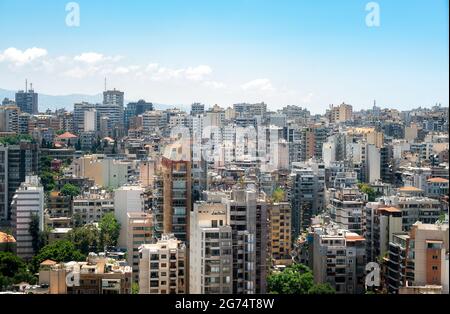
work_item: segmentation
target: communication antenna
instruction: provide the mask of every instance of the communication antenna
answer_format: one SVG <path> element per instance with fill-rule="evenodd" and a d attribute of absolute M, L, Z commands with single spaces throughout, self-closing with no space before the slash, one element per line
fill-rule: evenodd
<path fill-rule="evenodd" d="M 107 89 L 107 80 L 105 76 L 104 81 L 104 91 L 108 90 Z"/>
<path fill-rule="evenodd" d="M 27 92 L 27 88 L 28 84 L 27 83 L 27 79 L 25 79 L 25 92 Z"/>

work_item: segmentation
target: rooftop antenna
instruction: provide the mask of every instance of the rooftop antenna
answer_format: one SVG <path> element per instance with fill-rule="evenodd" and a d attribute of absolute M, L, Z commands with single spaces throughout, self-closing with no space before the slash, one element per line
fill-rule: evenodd
<path fill-rule="evenodd" d="M 32 83 L 30 83 L 30 91 L 32 91 L 33 90 Z"/>
<path fill-rule="evenodd" d="M 107 80 L 105 76 L 104 81 L 104 89 L 106 92 L 107 88 Z"/>
<path fill-rule="evenodd" d="M 27 79 L 25 79 L 25 92 L 27 92 L 27 85 L 28 87 Z"/>

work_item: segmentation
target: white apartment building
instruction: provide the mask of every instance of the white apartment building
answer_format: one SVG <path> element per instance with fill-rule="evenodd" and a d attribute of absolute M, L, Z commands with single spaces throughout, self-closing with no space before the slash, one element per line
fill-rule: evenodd
<path fill-rule="evenodd" d="M 324 227 L 314 228 L 313 253 L 313 267 L 314 281 L 316 284 L 323 283 L 328 283 L 333 286 L 338 294 L 359 294 L 364 292 L 366 259 L 365 256 L 365 240 L 362 236 L 345 229 L 341 229 L 335 225 L 329 225 Z"/>
<path fill-rule="evenodd" d="M 171 234 L 163 234 L 160 240 L 154 244 L 144 244 L 139 249 L 139 254 L 140 258 L 139 265 L 139 294 L 183 294 L 188 292 L 186 284 L 187 279 L 185 266 L 187 261 L 187 257 L 186 246 L 182 241 L 178 240 Z"/>
<path fill-rule="evenodd" d="M 402 212 L 402 227 L 404 231 L 409 231 L 415 222 L 419 221 L 425 224 L 434 224 L 438 219 L 441 212 L 441 205 L 439 200 L 426 197 L 416 196 L 409 196 L 395 195 L 397 196 L 383 197 L 379 200 L 387 206 L 391 206 L 399 208 Z"/>
<path fill-rule="evenodd" d="M 114 212 L 114 200 L 113 195 L 105 190 L 101 190 L 92 188 L 89 193 L 85 193 L 77 196 L 73 198 L 72 203 L 72 207 L 73 215 L 79 219 L 81 224 L 89 224 L 99 222 L 105 214 L 110 212 Z"/>
<path fill-rule="evenodd" d="M 84 132 L 96 132 L 97 130 L 97 111 L 94 109 L 90 109 L 86 111 L 84 111 Z"/>
<path fill-rule="evenodd" d="M 35 253 L 32 244 L 33 240 L 29 230 L 33 215 L 37 215 L 39 222 L 39 228 L 42 232 L 44 225 L 43 213 L 44 207 L 44 190 L 41 184 L 38 176 L 26 176 L 24 181 L 16 191 L 11 204 L 12 208 L 12 215 L 14 234 L 17 246 L 17 255 L 24 259 L 31 259 Z"/>
<path fill-rule="evenodd" d="M 365 203 L 365 195 L 360 192 L 358 188 L 355 186 L 353 187 L 349 187 L 339 188 L 333 191 L 330 200 L 329 208 L 332 219 L 343 228 L 361 235 L 363 234 L 363 210 Z"/>
<path fill-rule="evenodd" d="M 133 212 L 142 213 L 144 210 L 144 188 L 138 185 L 124 185 L 114 191 L 114 210 L 115 216 L 121 226 L 120 233 L 118 241 L 118 246 L 122 248 L 127 248 L 128 221 L 127 213 Z"/>

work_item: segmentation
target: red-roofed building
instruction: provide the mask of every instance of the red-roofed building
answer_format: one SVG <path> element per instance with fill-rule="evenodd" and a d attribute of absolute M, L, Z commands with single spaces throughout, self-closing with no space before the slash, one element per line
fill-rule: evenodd
<path fill-rule="evenodd" d="M 56 137 L 55 136 L 54 142 L 64 143 L 65 145 L 69 146 L 73 146 L 78 140 L 78 136 L 75 135 L 69 132 L 66 132 L 62 134 Z"/>

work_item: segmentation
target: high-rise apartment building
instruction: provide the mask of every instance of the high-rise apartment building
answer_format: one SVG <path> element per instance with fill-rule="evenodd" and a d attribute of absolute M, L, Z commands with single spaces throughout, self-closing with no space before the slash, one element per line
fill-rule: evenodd
<path fill-rule="evenodd" d="M 38 114 L 38 93 L 35 93 L 31 86 L 30 89 L 26 89 L 25 91 L 21 90 L 18 91 L 15 95 L 15 102 L 22 112 L 25 112 L 31 114 Z"/>
<path fill-rule="evenodd" d="M 11 132 L 18 133 L 19 131 L 19 124 L 18 117 L 20 113 L 19 107 L 15 106 L 1 106 L 0 109 L 0 132 Z"/>
<path fill-rule="evenodd" d="M 39 224 L 39 230 L 43 231 L 44 223 L 43 219 L 44 201 L 44 190 L 41 184 L 38 176 L 26 176 L 25 180 L 16 191 L 11 204 L 12 208 L 12 216 L 14 235 L 17 245 L 17 255 L 22 258 L 27 260 L 32 258 L 34 254 L 33 242 L 33 238 L 30 232 L 30 223 L 32 222 L 33 216 L 37 217 Z"/>
<path fill-rule="evenodd" d="M 0 221 L 6 221 L 8 217 L 9 208 L 8 187 L 8 147 L 0 144 Z"/>
<path fill-rule="evenodd" d="M 364 217 L 364 234 L 366 241 L 367 250 L 366 255 L 368 261 L 376 262 L 378 258 L 383 258 L 389 249 L 389 242 L 393 241 L 393 235 L 402 231 L 402 213 L 400 209 L 395 207 L 387 207 L 382 204 L 375 202 L 366 203 Z"/>
<path fill-rule="evenodd" d="M 348 121 L 352 119 L 353 110 L 352 106 L 344 103 L 340 104 L 342 105 L 336 106 L 331 105 L 329 110 L 327 110 L 326 116 L 327 114 L 330 123 L 337 123 L 344 122 Z"/>
<path fill-rule="evenodd" d="M 325 169 L 323 163 L 292 163 L 290 198 L 292 205 L 292 229 L 294 240 L 300 233 L 300 232 L 310 225 L 312 217 L 322 212 L 325 207 Z"/>
<path fill-rule="evenodd" d="M 180 145 L 168 145 L 166 149 L 161 161 L 162 165 L 163 189 L 163 219 L 164 233 L 173 233 L 178 240 L 189 242 L 189 221 L 192 204 L 191 181 L 191 171 L 190 150 Z"/>
<path fill-rule="evenodd" d="M 183 294 L 188 292 L 187 281 L 187 258 L 186 245 L 181 241 L 177 239 L 171 234 L 163 234 L 160 240 L 153 244 L 144 244 L 139 249 L 139 294 Z"/>
<path fill-rule="evenodd" d="M 119 90 L 114 89 L 112 90 L 105 90 L 103 93 L 103 104 L 116 105 L 117 105 L 123 108 L 124 104 L 124 92 L 119 91 Z"/>
<path fill-rule="evenodd" d="M 229 222 L 230 217 L 225 204 L 219 203 L 196 202 L 190 218 L 190 223 L 189 284 L 189 293 L 204 294 L 225 294 L 232 293 L 233 276 L 232 233 L 232 229 Z"/>
<path fill-rule="evenodd" d="M 203 115 L 205 111 L 205 105 L 200 103 L 193 103 L 191 106 L 191 113 L 190 111 L 191 116 Z"/>
<path fill-rule="evenodd" d="M 25 177 L 32 175 L 37 173 L 39 168 L 39 144 L 32 142 L 23 140 L 18 143 L 13 145 L 6 145 L 0 144 L 0 164 L 4 165 L 0 169 L 0 182 L 0 197 L 5 201 L 5 194 L 7 194 L 7 200 L 4 206 L 0 206 L 0 220 L 7 220 L 11 219 L 11 210 L 10 205 L 14 194 L 21 183 L 25 181 Z M 0 204 L 4 203 L 0 199 Z"/>
<path fill-rule="evenodd" d="M 72 203 L 72 211 L 73 215 L 79 223 L 84 225 L 93 223 L 100 222 L 102 217 L 107 213 L 114 212 L 114 199 L 113 195 L 105 190 L 91 189 L 89 193 L 84 193 L 73 198 Z"/>
<path fill-rule="evenodd" d="M 85 128 L 85 112 L 87 112 L 95 110 L 96 106 L 95 104 L 91 104 L 86 102 L 81 102 L 83 103 L 76 103 L 74 104 L 73 117 L 73 127 L 74 131 L 78 133 L 81 132 L 85 131 L 84 126 Z"/>
<path fill-rule="evenodd" d="M 116 218 L 121 226 L 118 242 L 118 246 L 122 248 L 127 248 L 127 236 L 131 230 L 127 230 L 129 226 L 127 213 L 144 213 L 144 188 L 138 185 L 124 185 L 114 191 L 114 213 Z"/>
<path fill-rule="evenodd" d="M 289 264 L 291 261 L 292 233 L 291 228 L 291 203 L 287 202 L 273 202 L 268 205 L 269 229 L 269 241 L 268 245 L 269 251 L 269 256 L 274 264 Z"/>
<path fill-rule="evenodd" d="M 152 216 L 150 213 L 140 212 L 127 212 L 127 260 L 128 264 L 132 269 L 134 282 L 139 282 L 139 247 L 142 245 L 152 243 L 152 229 L 153 227 Z"/>
<path fill-rule="evenodd" d="M 313 271 L 315 283 L 327 283 L 331 284 L 338 294 L 359 294 L 364 292 L 365 280 L 365 268 L 366 264 L 365 251 L 365 239 L 361 236 L 348 230 L 340 228 L 334 225 L 329 225 L 324 227 L 314 228 L 313 253 Z"/>
<path fill-rule="evenodd" d="M 364 194 L 360 192 L 358 188 L 356 186 L 352 187 L 347 187 L 334 189 L 330 198 L 330 210 L 331 218 L 343 228 L 360 235 L 363 235 L 363 210 L 366 200 Z"/>
<path fill-rule="evenodd" d="M 232 191 L 230 199 L 223 199 L 227 206 L 227 209 L 230 214 L 230 224 L 232 228 L 233 258 L 233 293 L 242 294 L 265 293 L 266 289 L 267 255 L 268 228 L 267 219 L 267 204 L 265 200 L 260 198 L 257 192 L 250 187 L 241 187 L 235 186 Z"/>

